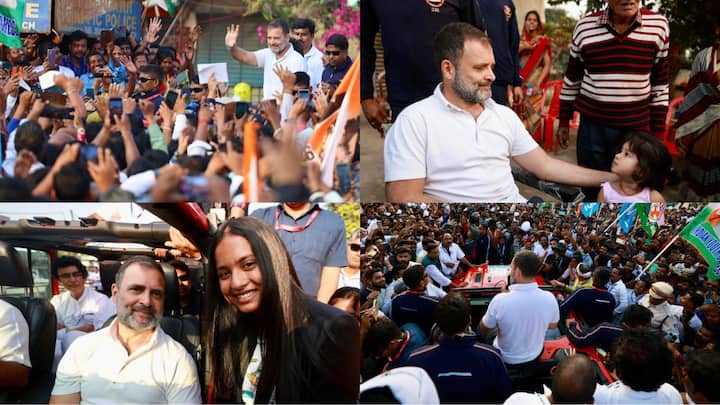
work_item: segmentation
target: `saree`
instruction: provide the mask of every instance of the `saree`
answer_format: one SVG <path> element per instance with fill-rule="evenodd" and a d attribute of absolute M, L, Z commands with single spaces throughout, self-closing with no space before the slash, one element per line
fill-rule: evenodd
<path fill-rule="evenodd" d="M 515 110 L 528 131 L 532 134 L 540 130 L 542 107 L 542 93 L 537 89 L 528 88 L 527 82 L 538 82 L 544 67 L 542 62 L 545 54 L 551 52 L 550 41 L 545 36 L 538 39 L 537 44 L 526 61 L 521 64 L 520 75 L 523 81 L 523 89 L 527 95 L 522 104 Z M 538 83 L 538 87 L 542 87 L 543 83 Z"/>
<path fill-rule="evenodd" d="M 675 138 L 680 155 L 684 157 L 685 165 L 683 176 L 695 193 L 701 196 L 708 196 L 720 193 L 720 145 L 720 67 L 716 57 L 718 45 L 700 51 L 693 62 L 691 77 L 688 83 L 683 103 L 678 109 L 679 116 L 676 126 Z"/>

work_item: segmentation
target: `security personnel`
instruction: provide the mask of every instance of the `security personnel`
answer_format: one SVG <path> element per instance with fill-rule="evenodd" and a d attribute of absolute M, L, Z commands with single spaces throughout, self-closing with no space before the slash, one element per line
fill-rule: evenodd
<path fill-rule="evenodd" d="M 442 334 L 435 345 L 423 347 L 412 353 L 404 366 L 414 366 L 422 368 L 428 373 L 436 386 L 441 403 L 463 402 L 468 403 L 502 403 L 508 398 L 512 391 L 511 381 L 499 350 L 491 346 L 477 342 L 476 334 L 470 332 L 471 310 L 469 301 L 458 293 L 450 293 L 439 301 L 435 314 L 436 322 Z"/>

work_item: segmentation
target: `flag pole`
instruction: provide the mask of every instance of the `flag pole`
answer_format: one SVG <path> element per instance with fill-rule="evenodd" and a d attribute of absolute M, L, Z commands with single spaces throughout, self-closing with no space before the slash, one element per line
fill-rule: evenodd
<path fill-rule="evenodd" d="M 616 219 L 602 232 L 603 235 L 613 226 L 616 224 L 623 215 L 631 210 L 635 205 L 635 203 L 632 203 L 625 211 L 618 215 Z"/>
<path fill-rule="evenodd" d="M 664 252 L 680 237 L 680 232 L 673 237 L 673 238 L 653 259 L 652 261 L 648 263 L 642 271 L 635 279 L 635 280 L 639 280 L 658 258 L 661 257 Z"/>

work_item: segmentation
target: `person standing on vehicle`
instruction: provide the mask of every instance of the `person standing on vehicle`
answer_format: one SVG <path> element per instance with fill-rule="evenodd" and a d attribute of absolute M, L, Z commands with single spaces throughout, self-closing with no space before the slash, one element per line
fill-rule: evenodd
<path fill-rule="evenodd" d="M 124 262 L 119 268 L 112 286 L 112 296 L 116 304 L 117 318 L 107 327 L 78 338 L 65 354 L 59 365 L 50 403 L 87 403 L 110 402 L 135 403 L 200 403 L 200 389 L 195 363 L 183 346 L 168 335 L 158 325 L 163 315 L 165 280 L 163 271 L 159 264 L 145 256 L 134 256 Z"/>
<path fill-rule="evenodd" d="M 108 319 L 116 313 L 115 306 L 107 296 L 86 285 L 88 274 L 87 270 L 80 260 L 72 256 L 60 256 L 53 264 L 51 269 L 52 274 L 66 291 L 53 297 L 50 302 L 56 310 L 58 331 L 56 347 L 56 362 L 60 360 L 61 355 L 66 352 L 74 340 L 87 333 L 100 329 Z"/>
<path fill-rule="evenodd" d="M 528 251 L 521 251 L 516 254 L 510 266 L 510 278 L 512 283 L 509 288 L 509 292 L 496 295 L 491 301 L 487 311 L 480 322 L 479 329 L 482 334 L 486 335 L 492 331 L 497 329 L 497 336 L 492 344 L 501 351 L 505 363 L 511 368 L 521 368 L 536 361 L 542 353 L 546 330 L 557 328 L 560 313 L 556 299 L 551 293 L 538 288 L 535 278 L 542 265 L 541 261 L 535 253 Z"/>

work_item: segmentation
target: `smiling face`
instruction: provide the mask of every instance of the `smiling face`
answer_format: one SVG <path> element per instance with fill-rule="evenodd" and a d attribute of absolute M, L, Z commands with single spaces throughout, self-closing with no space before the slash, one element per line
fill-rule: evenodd
<path fill-rule="evenodd" d="M 282 28 L 278 27 L 270 27 L 267 31 L 267 40 L 268 46 L 271 50 L 276 55 L 280 54 L 286 50 L 289 44 L 289 34 L 285 34 Z"/>
<path fill-rule="evenodd" d="M 254 313 L 260 308 L 263 289 L 262 275 L 251 247 L 247 239 L 241 236 L 227 233 L 218 244 L 215 251 L 216 269 L 221 291 L 227 302 L 235 306 L 241 313 Z"/>
<path fill-rule="evenodd" d="M 86 277 L 84 277 L 80 269 L 73 265 L 69 266 L 58 268 L 58 278 L 61 285 L 76 299 L 80 298 L 84 290 L 84 285 Z"/>
<path fill-rule="evenodd" d="M 136 331 L 145 331 L 156 327 L 163 315 L 164 297 L 164 277 L 161 272 L 138 263 L 134 263 L 126 268 L 120 285 L 114 284 L 112 288 L 113 292 L 113 297 L 116 301 L 117 307 L 117 318 L 125 326 Z"/>
<path fill-rule="evenodd" d="M 454 74 L 450 86 L 459 98 L 468 103 L 481 103 L 490 98 L 492 93 L 491 84 L 496 79 L 492 69 L 495 65 L 495 61 L 492 49 L 489 44 L 476 40 L 469 40 L 465 42 L 462 55 L 453 70 Z"/>

